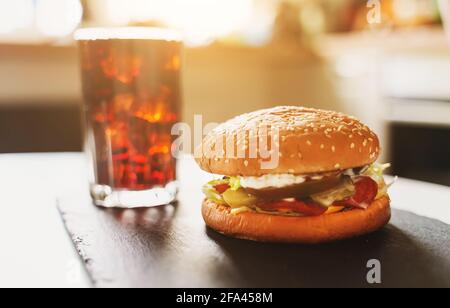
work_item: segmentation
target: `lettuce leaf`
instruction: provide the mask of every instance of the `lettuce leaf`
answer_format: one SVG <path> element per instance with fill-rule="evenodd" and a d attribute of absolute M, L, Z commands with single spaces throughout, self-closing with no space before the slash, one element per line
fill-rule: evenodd
<path fill-rule="evenodd" d="M 219 179 L 213 180 L 207 183 L 205 186 L 208 185 L 212 187 L 217 185 L 224 184 L 229 184 L 229 178 L 222 178 L 224 179 Z"/>
<path fill-rule="evenodd" d="M 383 175 L 385 171 L 391 167 L 391 164 L 388 163 L 384 164 L 375 163 L 371 165 L 363 172 L 362 176 L 363 175 L 365 175 L 370 177 L 375 181 L 381 186 L 385 185 L 384 179 Z"/>
<path fill-rule="evenodd" d="M 236 191 L 240 189 L 241 187 L 240 178 L 238 177 L 230 177 L 229 180 L 230 189 L 234 191 Z"/>
<path fill-rule="evenodd" d="M 226 184 L 228 183 L 223 181 L 225 180 L 216 180 L 208 182 L 206 185 L 203 186 L 202 190 L 206 197 L 208 199 L 219 204 L 225 205 L 226 204 L 222 196 L 218 193 L 214 187 L 216 185 L 222 184 Z"/>

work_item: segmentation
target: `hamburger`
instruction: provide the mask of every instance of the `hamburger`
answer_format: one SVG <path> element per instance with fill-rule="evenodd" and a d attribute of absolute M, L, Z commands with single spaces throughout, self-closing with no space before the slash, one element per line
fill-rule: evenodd
<path fill-rule="evenodd" d="M 390 201 L 387 191 L 388 187 L 383 178 L 383 171 L 390 166 L 376 163 L 380 153 L 380 144 L 377 135 L 357 119 L 337 112 L 290 106 L 282 106 L 258 111 L 239 116 L 218 126 L 206 135 L 198 149 L 197 162 L 202 169 L 219 177 L 203 186 L 205 197 L 202 207 L 202 214 L 207 226 L 227 236 L 263 242 L 322 243 L 356 237 L 376 231 L 386 225 L 391 218 Z"/>

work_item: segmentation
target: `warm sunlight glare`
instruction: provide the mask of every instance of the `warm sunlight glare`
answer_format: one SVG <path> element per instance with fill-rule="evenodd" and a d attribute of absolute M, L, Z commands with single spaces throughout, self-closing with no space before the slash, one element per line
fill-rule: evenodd
<path fill-rule="evenodd" d="M 37 2 L 36 11 L 36 23 L 37 27 L 42 34 L 53 37 L 62 37 L 71 33 L 81 21 L 83 9 L 79 0 L 41 0 Z"/>
<path fill-rule="evenodd" d="M 34 16 L 33 17 L 34 11 L 33 0 L 20 0 L 8 1 L 0 0 L 0 33 L 10 33 L 14 31 L 30 27 L 32 25 Z"/>
<path fill-rule="evenodd" d="M 192 45 L 200 45 L 221 36 L 229 34 L 240 29 L 251 16 L 254 2 L 253 0 L 131 0 L 127 1 L 119 0 L 111 0 L 107 2 L 108 4 L 108 11 L 109 19 L 115 23 L 137 21 L 157 20 L 168 26 L 181 30 L 184 34 L 186 41 Z"/>

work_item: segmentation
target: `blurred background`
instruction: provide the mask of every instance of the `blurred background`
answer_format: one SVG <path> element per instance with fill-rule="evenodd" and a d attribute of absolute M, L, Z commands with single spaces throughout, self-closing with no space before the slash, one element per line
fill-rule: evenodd
<path fill-rule="evenodd" d="M 393 162 L 392 173 L 405 177 L 450 185 L 450 43 L 445 34 L 446 17 L 450 18 L 450 0 L 230 0 L 0 0 L 0 153 L 71 151 L 82 151 L 81 89 L 76 45 L 72 39 L 74 29 L 82 27 L 138 25 L 176 28 L 183 32 L 186 39 L 183 74 L 184 94 L 183 118 L 192 124 L 194 114 L 203 114 L 206 121 L 223 121 L 240 113 L 281 104 L 301 105 L 342 111 L 359 117 L 380 135 L 384 149 L 382 160 Z"/>

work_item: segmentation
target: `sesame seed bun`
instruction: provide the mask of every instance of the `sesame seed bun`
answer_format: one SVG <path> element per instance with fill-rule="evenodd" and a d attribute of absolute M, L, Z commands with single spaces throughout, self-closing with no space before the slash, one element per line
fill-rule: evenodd
<path fill-rule="evenodd" d="M 200 147 L 201 155 L 197 155 L 197 162 L 203 170 L 212 173 L 230 176 L 260 176 L 268 174 L 280 174 L 284 173 L 299 174 L 326 172 L 365 166 L 376 161 L 380 152 L 380 145 L 378 137 L 365 125 L 353 117 L 336 112 L 291 106 L 281 106 L 242 115 L 220 125 L 205 137 Z M 262 154 L 261 140 L 266 140 L 268 145 L 263 148 L 268 150 L 275 149 L 274 156 L 278 154 L 278 163 L 274 167 L 262 168 L 261 162 L 269 160 L 267 156 Z M 272 141 L 279 144 L 279 151 L 270 146 Z M 233 147 L 234 151 L 227 147 L 227 139 Z M 271 129 L 276 129 L 280 134 L 270 133 Z M 253 144 L 257 149 L 251 150 Z"/>
<path fill-rule="evenodd" d="M 217 204 L 209 200 L 203 201 L 202 211 L 203 217 L 207 225 L 211 228 L 225 235 L 243 239 L 265 242 L 279 242 L 313 244 L 323 243 L 351 238 L 371 233 L 385 226 L 389 221 L 391 216 L 390 201 L 388 197 L 384 197 L 373 202 L 367 210 L 357 209 L 326 215 L 310 217 L 297 217 L 279 216 L 249 212 L 233 215 L 229 207 Z"/>

